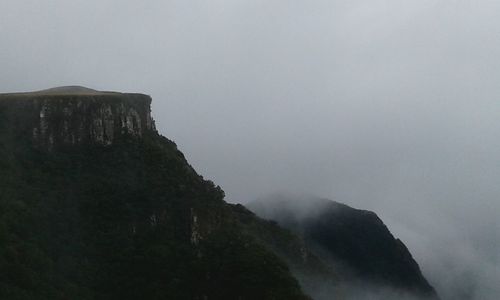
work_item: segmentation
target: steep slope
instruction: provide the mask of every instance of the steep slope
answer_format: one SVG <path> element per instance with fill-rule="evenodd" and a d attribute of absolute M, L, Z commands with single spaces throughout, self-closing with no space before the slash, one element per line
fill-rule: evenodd
<path fill-rule="evenodd" d="M 253 236 L 234 209 L 223 201 L 224 194 L 222 190 L 196 173 L 173 142 L 159 135 L 150 116 L 150 97 L 139 94 L 99 93 L 54 94 L 40 93 L 0 95 L 0 271 L 0 299 L 307 299 L 285 263 L 264 242 Z M 255 216 L 247 216 L 250 222 L 259 222 Z"/>
<path fill-rule="evenodd" d="M 250 204 L 249 208 L 265 219 L 275 220 L 281 225 L 302 236 L 308 246 L 321 258 L 340 273 L 346 285 L 361 287 L 369 293 L 379 293 L 382 299 L 387 299 L 388 290 L 397 299 L 402 295 L 426 298 L 437 298 L 435 291 L 422 274 L 417 263 L 401 240 L 395 238 L 375 213 L 368 211 L 355 209 L 339 203 L 328 200 L 315 198 L 299 199 L 278 197 L 257 201 Z M 359 291 L 354 291 L 360 297 Z"/>

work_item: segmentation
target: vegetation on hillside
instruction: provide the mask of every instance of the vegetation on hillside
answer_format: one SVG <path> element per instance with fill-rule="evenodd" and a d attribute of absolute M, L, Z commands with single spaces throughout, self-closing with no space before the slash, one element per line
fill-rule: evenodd
<path fill-rule="evenodd" d="M 223 200 L 224 194 L 220 188 L 200 177 L 189 165 L 174 143 L 153 132 L 140 139 L 124 137 L 109 147 L 91 145 L 49 152 L 32 148 L 28 141 L 18 140 L 0 131 L 0 268 L 0 299 L 207 299 L 290 299 L 307 299 L 283 261 L 244 231 L 229 207 Z M 0 130 L 7 127 L 0 123 Z"/>

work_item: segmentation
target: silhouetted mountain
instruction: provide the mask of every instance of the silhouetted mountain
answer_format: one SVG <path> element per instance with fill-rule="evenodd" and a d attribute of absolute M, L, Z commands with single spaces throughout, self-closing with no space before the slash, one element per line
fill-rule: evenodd
<path fill-rule="evenodd" d="M 309 248 L 338 273 L 346 284 L 372 290 L 381 293 L 385 290 L 392 290 L 393 295 L 398 293 L 430 298 L 437 297 L 435 291 L 422 274 L 417 263 L 401 240 L 395 239 L 388 229 L 375 213 L 369 211 L 356 209 L 330 200 L 315 198 L 307 198 L 301 199 L 283 196 L 277 196 L 267 199 L 262 199 L 252 203 L 248 206 L 260 216 L 266 219 L 274 220 L 284 227 L 289 229 L 303 238 Z"/>

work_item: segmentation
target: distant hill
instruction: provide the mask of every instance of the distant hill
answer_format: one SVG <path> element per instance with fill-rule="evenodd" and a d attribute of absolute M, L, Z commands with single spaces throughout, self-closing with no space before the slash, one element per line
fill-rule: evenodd
<path fill-rule="evenodd" d="M 60 87 L 56 87 L 43 90 L 34 92 L 34 93 L 45 94 L 90 94 L 101 93 L 101 92 L 96 90 L 81 86 L 62 86 Z"/>
<path fill-rule="evenodd" d="M 325 199 L 309 197 L 299 198 L 283 196 L 277 196 L 253 202 L 247 206 L 265 219 L 274 220 L 280 225 L 290 230 L 303 238 L 307 246 L 320 258 L 340 274 L 345 285 L 353 286 L 354 298 L 387 299 L 397 299 L 411 296 L 421 298 L 437 299 L 436 292 L 423 276 L 417 263 L 401 240 L 395 238 L 376 214 L 370 211 L 355 209 L 340 203 Z M 380 294 L 380 298 L 372 295 Z M 359 292 L 364 290 L 365 294 Z"/>

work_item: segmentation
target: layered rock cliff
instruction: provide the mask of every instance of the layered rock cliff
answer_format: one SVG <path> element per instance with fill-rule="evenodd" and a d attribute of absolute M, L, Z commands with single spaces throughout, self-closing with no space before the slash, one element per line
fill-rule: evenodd
<path fill-rule="evenodd" d="M 49 150 L 59 147 L 87 144 L 98 144 L 108 146 L 125 135 L 136 137 L 140 137 L 147 131 L 155 131 L 155 126 L 150 112 L 151 97 L 141 94 L 128 94 L 108 92 L 86 92 L 70 93 L 71 89 L 56 89 L 43 92 L 8 94 L 0 95 L 0 108 L 9 130 L 9 134 L 13 137 L 30 137 L 34 146 Z"/>

